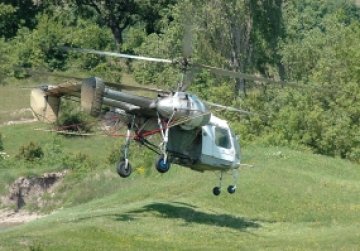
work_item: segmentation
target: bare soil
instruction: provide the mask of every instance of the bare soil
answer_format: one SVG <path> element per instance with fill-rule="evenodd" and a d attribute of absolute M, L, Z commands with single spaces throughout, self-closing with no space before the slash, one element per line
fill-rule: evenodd
<path fill-rule="evenodd" d="M 64 171 L 60 172 L 46 173 L 37 177 L 20 177 L 13 182 L 8 188 L 8 193 L 0 199 L 1 204 L 4 208 L 0 210 L 0 228 L 5 228 L 14 224 L 19 224 L 28 222 L 42 217 L 42 215 L 35 212 L 29 212 L 23 209 L 28 204 L 30 204 L 40 208 L 43 204 L 42 196 L 46 193 L 51 195 L 54 194 L 54 190 L 68 172 Z"/>

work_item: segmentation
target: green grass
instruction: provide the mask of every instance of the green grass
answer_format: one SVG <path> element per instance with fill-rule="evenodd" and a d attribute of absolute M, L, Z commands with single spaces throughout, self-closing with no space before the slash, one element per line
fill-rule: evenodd
<path fill-rule="evenodd" d="M 290 250 L 318 249 L 325 250 L 356 250 L 360 245 L 360 196 L 360 171 L 359 166 L 346 161 L 283 149 L 257 146 L 247 146 L 244 150 L 244 162 L 255 164 L 255 168 L 244 168 L 241 172 L 238 190 L 233 196 L 224 191 L 218 198 L 212 195 L 211 190 L 216 181 L 216 176 L 211 173 L 198 173 L 175 165 L 168 174 L 162 175 L 150 170 L 146 175 L 136 174 L 127 179 L 119 179 L 112 170 L 104 169 L 89 173 L 83 180 L 67 179 L 59 190 L 65 207 L 42 219 L 0 233 L 0 250 L 26 250 L 30 247 L 37 247 L 46 250 L 227 250 L 259 249 Z M 231 178 L 227 177 L 224 184 L 231 183 Z"/>
<path fill-rule="evenodd" d="M 230 195 L 224 190 L 232 181 L 230 176 L 225 177 L 223 192 L 219 197 L 212 196 L 211 190 L 217 182 L 217 177 L 212 172 L 200 173 L 174 165 L 169 173 L 162 175 L 153 170 L 152 164 L 154 157 L 140 147 L 133 145 L 131 160 L 136 172 L 127 179 L 122 179 L 117 176 L 113 167 L 107 164 L 107 158 L 116 145 L 121 143 L 124 139 L 99 136 L 83 137 L 65 137 L 34 129 L 48 127 L 43 124 L 35 123 L 0 127 L 0 132 L 3 136 L 5 150 L 13 159 L 21 146 L 33 141 L 40 144 L 45 150 L 60 144 L 64 156 L 80 153 L 87 154 L 95 169 L 76 171 L 67 176 L 57 189 L 54 197 L 46 195 L 46 205 L 42 212 L 55 211 L 42 219 L 22 225 L 5 229 L 0 226 L 0 250 L 270 250 L 358 250 L 360 246 L 360 165 L 346 161 L 282 148 L 248 145 L 243 147 L 243 163 L 255 164 L 254 168 L 246 167 L 241 170 L 237 193 Z M 60 168 L 51 157 L 46 156 L 43 161 L 35 164 L 13 161 L 7 162 L 6 168 L 0 169 L 0 194 L 6 193 L 6 185 L 21 175 L 33 175 Z M 5 121 L 12 117 L 3 115 L 28 106 L 28 94 L 25 90 L 20 96 L 18 91 L 11 86 L 0 87 L 0 117 Z"/>
<path fill-rule="evenodd" d="M 24 109 L 29 108 L 30 89 L 17 87 L 17 86 L 0 86 L 0 125 L 8 121 L 13 120 L 29 119 L 33 118 L 32 113 Z"/>

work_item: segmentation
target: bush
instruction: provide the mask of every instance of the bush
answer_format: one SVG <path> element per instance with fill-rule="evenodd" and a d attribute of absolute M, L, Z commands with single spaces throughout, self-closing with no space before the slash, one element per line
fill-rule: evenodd
<path fill-rule="evenodd" d="M 57 122 L 57 126 L 59 126 L 62 130 L 78 132 L 91 132 L 94 124 L 95 124 L 94 118 L 89 115 L 84 113 L 80 111 L 79 107 L 77 106 L 72 102 L 67 102 L 65 101 L 61 103 L 61 112 Z"/>
<path fill-rule="evenodd" d="M 28 145 L 24 145 L 20 147 L 18 155 L 17 154 L 16 158 L 21 159 L 27 160 L 28 161 L 32 161 L 41 159 L 44 157 L 44 153 L 41 147 L 37 144 L 33 142 L 30 142 Z"/>

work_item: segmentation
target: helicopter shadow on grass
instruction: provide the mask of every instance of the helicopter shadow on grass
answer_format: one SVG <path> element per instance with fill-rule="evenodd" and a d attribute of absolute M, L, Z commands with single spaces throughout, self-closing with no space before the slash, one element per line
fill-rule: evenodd
<path fill-rule="evenodd" d="M 242 217 L 238 217 L 227 214 L 217 214 L 205 212 L 202 211 L 196 207 L 188 204 L 178 203 L 159 203 L 155 202 L 147 205 L 139 209 L 130 211 L 126 213 L 117 215 L 116 220 L 121 221 L 130 221 L 135 220 L 140 216 L 139 214 L 157 213 L 161 216 L 156 216 L 160 218 L 171 219 L 182 219 L 188 224 L 194 223 L 222 227 L 230 228 L 241 231 L 244 231 L 249 228 L 259 228 L 262 226 L 254 220 L 248 219 Z"/>

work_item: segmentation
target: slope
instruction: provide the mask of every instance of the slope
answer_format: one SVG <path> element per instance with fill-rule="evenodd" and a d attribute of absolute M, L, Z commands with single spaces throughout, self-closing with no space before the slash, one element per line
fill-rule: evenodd
<path fill-rule="evenodd" d="M 88 173 L 87 177 L 67 185 L 61 192 L 69 198 L 64 203 L 63 208 L 46 217 L 21 226 L 0 232 L 0 250 L 94 250 L 191 250 L 302 249 L 357 249 L 360 245 L 360 199 L 358 195 L 360 191 L 360 166 L 345 161 L 281 148 L 255 146 L 250 145 L 243 148 L 243 162 L 255 164 L 255 168 L 244 168 L 241 172 L 238 192 L 231 196 L 224 191 L 218 198 L 211 195 L 211 189 L 217 180 L 213 173 L 198 173 L 187 169 L 174 166 L 168 174 L 161 175 L 153 171 L 137 173 L 128 179 L 121 179 L 107 168 Z M 95 194 L 91 199 L 82 198 L 82 195 Z M 230 183 L 232 179 L 228 178 L 224 184 Z"/>

